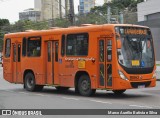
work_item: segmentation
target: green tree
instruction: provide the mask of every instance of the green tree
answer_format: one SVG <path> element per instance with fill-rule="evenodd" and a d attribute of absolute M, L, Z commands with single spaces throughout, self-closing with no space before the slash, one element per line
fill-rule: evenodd
<path fill-rule="evenodd" d="M 10 25 L 9 20 L 7 19 L 0 19 L 0 52 L 2 52 L 3 44 L 3 39 L 5 33 L 7 33 L 3 30 L 6 25 L 8 25 L 6 26 Z"/>
<path fill-rule="evenodd" d="M 141 2 L 143 2 L 143 0 L 112 0 L 110 4 L 111 8 L 111 13 L 114 15 L 116 15 L 121 11 L 127 10 L 131 12 L 136 12 L 137 10 L 137 4 Z M 91 10 L 92 14 L 94 12 L 100 13 L 99 12 L 103 14 L 107 14 L 107 6 L 108 8 L 107 3 L 106 3 L 102 6 L 100 6 L 92 8 Z"/>

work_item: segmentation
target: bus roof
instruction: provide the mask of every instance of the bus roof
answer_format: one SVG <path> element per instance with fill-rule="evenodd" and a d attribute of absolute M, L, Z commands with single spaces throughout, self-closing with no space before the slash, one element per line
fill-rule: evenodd
<path fill-rule="evenodd" d="M 134 27 L 147 28 L 149 27 L 137 25 L 127 24 L 109 24 L 97 25 L 91 24 L 93 25 L 89 24 L 84 24 L 81 26 L 74 26 L 66 28 L 53 28 L 46 30 L 28 30 L 25 32 L 20 32 L 5 34 L 5 38 L 20 37 L 31 36 L 40 35 L 38 34 L 44 35 L 48 35 L 53 34 L 54 31 L 54 34 L 63 34 L 61 33 L 65 34 L 72 33 L 85 32 L 92 31 L 90 32 L 97 31 L 101 30 L 102 31 L 107 29 L 107 31 L 111 31 L 112 32 L 114 27 L 119 26 L 126 27 L 124 26 L 129 27 Z"/>

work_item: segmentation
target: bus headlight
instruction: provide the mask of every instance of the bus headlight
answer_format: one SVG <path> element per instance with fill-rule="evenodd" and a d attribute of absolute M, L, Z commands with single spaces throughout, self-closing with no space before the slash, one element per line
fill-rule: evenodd
<path fill-rule="evenodd" d="M 123 74 L 124 73 L 119 70 L 118 72 L 120 76 L 123 80 L 128 80 L 127 77 Z"/>
<path fill-rule="evenodd" d="M 156 71 L 154 71 L 152 78 L 156 78 Z"/>

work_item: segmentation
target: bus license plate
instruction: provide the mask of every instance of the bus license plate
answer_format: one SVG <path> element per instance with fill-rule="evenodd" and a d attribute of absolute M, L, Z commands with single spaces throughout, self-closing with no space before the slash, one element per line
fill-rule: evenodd
<path fill-rule="evenodd" d="M 145 88 L 145 85 L 139 85 L 138 88 Z"/>
<path fill-rule="evenodd" d="M 139 60 L 132 60 L 132 66 L 140 66 L 140 64 Z"/>

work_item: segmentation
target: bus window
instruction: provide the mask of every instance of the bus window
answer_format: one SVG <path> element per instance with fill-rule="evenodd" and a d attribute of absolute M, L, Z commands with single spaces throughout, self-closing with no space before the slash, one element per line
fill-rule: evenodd
<path fill-rule="evenodd" d="M 16 62 L 16 45 L 14 43 L 13 48 L 14 48 L 13 51 L 14 56 L 13 57 L 13 62 Z"/>
<path fill-rule="evenodd" d="M 5 56 L 6 58 L 10 57 L 10 53 L 11 45 L 11 40 L 10 39 L 6 39 L 6 41 L 5 45 L 6 43 L 5 48 Z"/>
<path fill-rule="evenodd" d="M 18 62 L 20 62 L 20 60 L 21 54 L 20 56 L 21 52 L 21 45 L 19 43 L 18 48 Z"/>
<path fill-rule="evenodd" d="M 100 55 L 99 57 L 100 59 L 99 58 L 100 62 L 104 62 L 104 40 L 100 40 L 99 43 L 100 47 L 99 45 L 100 50 L 99 48 L 100 53 L 99 51 Z"/>
<path fill-rule="evenodd" d="M 48 48 L 47 52 L 48 50 L 48 62 L 51 62 L 51 42 L 48 42 L 47 48 Z"/>
<path fill-rule="evenodd" d="M 67 56 L 87 56 L 88 54 L 88 34 L 86 33 L 82 34 L 71 34 L 67 35 L 67 41 L 66 52 Z"/>
<path fill-rule="evenodd" d="M 22 56 L 26 56 L 26 48 L 27 40 L 28 39 L 24 38 L 23 39 L 22 52 Z"/>
<path fill-rule="evenodd" d="M 107 49 L 107 60 L 108 62 L 112 61 L 112 41 L 110 40 L 108 40 Z"/>
<path fill-rule="evenodd" d="M 61 44 L 61 55 L 64 56 L 65 54 L 65 35 L 62 35 Z"/>
<path fill-rule="evenodd" d="M 58 62 L 58 42 L 56 42 L 55 45 L 55 61 Z"/>
<path fill-rule="evenodd" d="M 31 37 L 28 39 L 28 43 L 27 52 L 28 57 L 39 57 L 41 54 L 41 38 L 39 37 Z"/>

